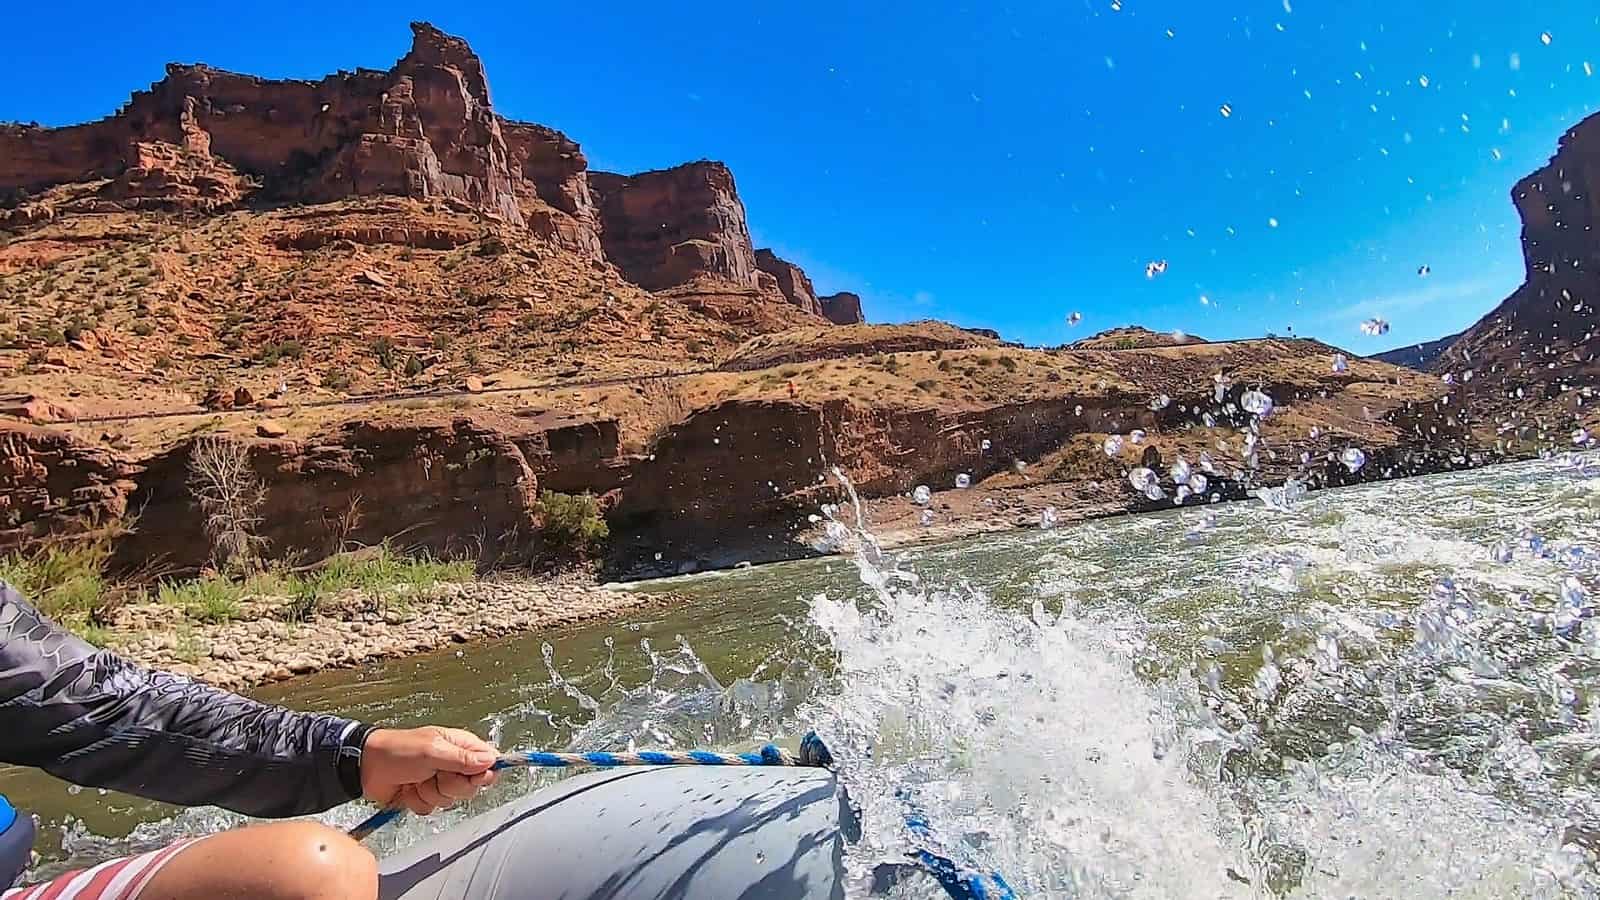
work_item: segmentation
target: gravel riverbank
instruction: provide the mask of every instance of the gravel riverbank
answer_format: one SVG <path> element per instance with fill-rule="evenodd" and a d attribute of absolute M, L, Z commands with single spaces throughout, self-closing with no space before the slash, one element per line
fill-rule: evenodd
<path fill-rule="evenodd" d="M 241 603 L 241 615 L 230 621 L 212 624 L 185 622 L 180 611 L 160 604 L 140 604 L 123 609 L 110 643 L 116 651 L 146 666 L 185 675 L 225 688 L 242 689 L 327 669 L 352 667 L 368 662 L 531 630 L 571 625 L 679 602 L 677 598 L 603 588 L 584 576 L 538 580 L 494 580 L 461 584 L 438 584 L 418 594 L 391 592 L 379 596 L 348 590 L 323 606 L 315 617 L 302 623 L 282 620 L 286 597 L 252 597 Z"/>

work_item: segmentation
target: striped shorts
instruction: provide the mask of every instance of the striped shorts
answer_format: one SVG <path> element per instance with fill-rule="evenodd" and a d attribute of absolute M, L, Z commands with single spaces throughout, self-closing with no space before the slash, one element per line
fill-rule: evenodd
<path fill-rule="evenodd" d="M 136 900 L 142 890 L 173 856 L 199 839 L 190 839 L 177 842 L 167 847 L 130 857 L 109 861 L 85 870 L 67 872 L 50 881 L 0 893 L 0 900 Z"/>

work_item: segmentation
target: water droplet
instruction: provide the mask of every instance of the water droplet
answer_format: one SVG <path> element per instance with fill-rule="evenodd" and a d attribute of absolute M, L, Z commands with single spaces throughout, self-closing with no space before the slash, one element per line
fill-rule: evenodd
<path fill-rule="evenodd" d="M 1145 487 L 1144 493 L 1147 498 L 1152 501 L 1158 501 L 1165 498 L 1165 492 L 1159 484 L 1153 482 Z"/>
<path fill-rule="evenodd" d="M 1366 454 L 1359 447 L 1348 447 L 1340 453 L 1340 461 L 1352 473 L 1359 471 L 1365 464 L 1367 460 Z"/>
<path fill-rule="evenodd" d="M 1222 117 L 1227 118 L 1231 117 L 1233 111 L 1231 105 L 1227 103 L 1224 103 L 1220 105 L 1219 111 Z"/>
<path fill-rule="evenodd" d="M 1552 45 L 1553 37 L 1550 32 L 1546 31 L 1541 34 L 1540 39 L 1542 44 L 1546 46 Z"/>
<path fill-rule="evenodd" d="M 1512 545 L 1504 541 L 1499 541 L 1492 546 L 1490 552 L 1491 559 L 1496 562 L 1502 564 L 1511 562 L 1514 557 L 1514 551 Z"/>
<path fill-rule="evenodd" d="M 917 485 L 912 492 L 912 498 L 913 502 L 924 507 L 931 502 L 932 493 L 930 488 L 926 485 Z"/>
<path fill-rule="evenodd" d="M 1124 440 L 1121 435 L 1109 435 L 1103 443 L 1103 449 L 1106 455 L 1113 457 L 1117 456 L 1123 448 Z"/>
<path fill-rule="evenodd" d="M 69 795 L 77 795 L 81 793 L 83 789 L 80 785 L 72 784 L 67 786 L 66 790 Z"/>
<path fill-rule="evenodd" d="M 980 443 L 980 450 L 985 452 L 990 450 L 992 445 L 990 439 L 982 439 Z"/>
<path fill-rule="evenodd" d="M 1074 311 L 1067 316 L 1067 324 L 1070 326 L 1077 326 L 1082 320 L 1082 315 L 1080 312 Z"/>
<path fill-rule="evenodd" d="M 1429 79 L 1426 75 L 1421 75 L 1418 79 L 1419 86 L 1423 88 L 1427 88 L 1430 84 Z"/>
<path fill-rule="evenodd" d="M 959 473 L 955 480 L 955 487 L 958 489 L 965 489 L 971 486 L 971 476 L 967 473 Z"/>
<path fill-rule="evenodd" d="M 1153 411 L 1159 411 L 1165 409 L 1171 404 L 1171 399 L 1167 394 L 1162 394 L 1157 397 L 1152 399 L 1149 404 L 1149 408 Z"/>
<path fill-rule="evenodd" d="M 1022 460 L 1016 460 L 1013 465 L 1015 472 L 1019 474 L 1025 473 L 1028 464 Z"/>
<path fill-rule="evenodd" d="M 1146 275 L 1147 279 L 1153 279 L 1165 273 L 1168 267 L 1167 261 L 1163 259 L 1148 262 L 1146 268 Z"/>
<path fill-rule="evenodd" d="M 1136 491 L 1147 492 L 1147 488 L 1157 483 L 1157 476 L 1151 469 L 1144 467 L 1138 467 L 1131 470 L 1127 476 L 1130 484 Z"/>
<path fill-rule="evenodd" d="M 829 544 L 836 548 L 843 546 L 850 539 L 850 530 L 839 521 L 829 520 L 824 527 L 825 536 Z"/>
<path fill-rule="evenodd" d="M 1390 324 L 1385 320 L 1379 317 L 1375 317 L 1363 322 L 1360 327 L 1362 332 L 1370 336 L 1381 336 L 1387 334 L 1390 329 Z"/>
<path fill-rule="evenodd" d="M 1170 468 L 1169 473 L 1172 481 L 1177 484 L 1187 484 L 1192 473 L 1192 469 L 1188 461 L 1180 455 Z"/>
<path fill-rule="evenodd" d="M 1425 278 L 1431 274 L 1431 267 L 1426 264 L 1419 266 L 1417 272 L 1418 276 Z"/>
<path fill-rule="evenodd" d="M 1586 445 L 1590 442 L 1591 438 L 1590 434 L 1586 428 L 1580 427 L 1571 432 L 1571 440 L 1574 445 Z"/>
<path fill-rule="evenodd" d="M 921 525 L 925 527 L 931 525 L 934 520 L 934 512 L 930 509 L 924 509 L 921 514 L 919 520 Z"/>
<path fill-rule="evenodd" d="M 1241 397 L 1240 404 L 1245 411 L 1260 417 L 1264 417 L 1270 414 L 1275 406 L 1271 397 L 1259 389 L 1252 389 L 1245 392 Z"/>
<path fill-rule="evenodd" d="M 1132 444 L 1137 445 L 1142 444 L 1146 437 L 1146 432 L 1141 429 L 1132 429 L 1128 435 L 1128 439 Z"/>
<path fill-rule="evenodd" d="M 1054 527 L 1058 522 L 1058 514 L 1057 509 L 1053 506 L 1047 506 L 1041 511 L 1040 523 L 1040 527 L 1044 529 L 1049 529 Z"/>
<path fill-rule="evenodd" d="M 1269 228 L 1277 228 L 1279 224 L 1278 220 L 1274 217 L 1268 217 L 1267 223 Z"/>
<path fill-rule="evenodd" d="M 1191 492 L 1197 495 L 1203 494 L 1208 489 L 1209 483 L 1206 476 L 1198 473 L 1192 473 L 1187 482 Z"/>
<path fill-rule="evenodd" d="M 1336 374 L 1345 374 L 1348 370 L 1348 361 L 1344 354 L 1340 353 L 1335 353 L 1332 364 L 1332 371 Z"/>

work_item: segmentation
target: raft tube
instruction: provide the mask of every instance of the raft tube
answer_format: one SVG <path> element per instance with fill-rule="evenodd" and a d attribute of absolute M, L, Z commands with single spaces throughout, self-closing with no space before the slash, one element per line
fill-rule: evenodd
<path fill-rule="evenodd" d="M 603 771 L 573 776 L 381 860 L 381 900 L 615 900 L 843 898 L 842 857 L 852 817 L 830 771 L 816 768 L 766 767 L 661 767 Z"/>

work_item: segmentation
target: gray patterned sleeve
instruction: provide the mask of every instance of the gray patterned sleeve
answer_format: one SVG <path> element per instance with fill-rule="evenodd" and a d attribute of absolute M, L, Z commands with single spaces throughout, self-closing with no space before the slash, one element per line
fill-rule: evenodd
<path fill-rule="evenodd" d="M 353 799 L 342 785 L 336 768 L 341 741 L 357 724 L 334 716 L 298 713 L 260 703 L 175 675 L 149 670 L 90 645 L 58 627 L 4 583 L 0 581 L 0 762 L 41 768 L 72 783 L 118 790 L 180 805 L 214 805 L 257 816 L 281 817 L 317 812 Z"/>

